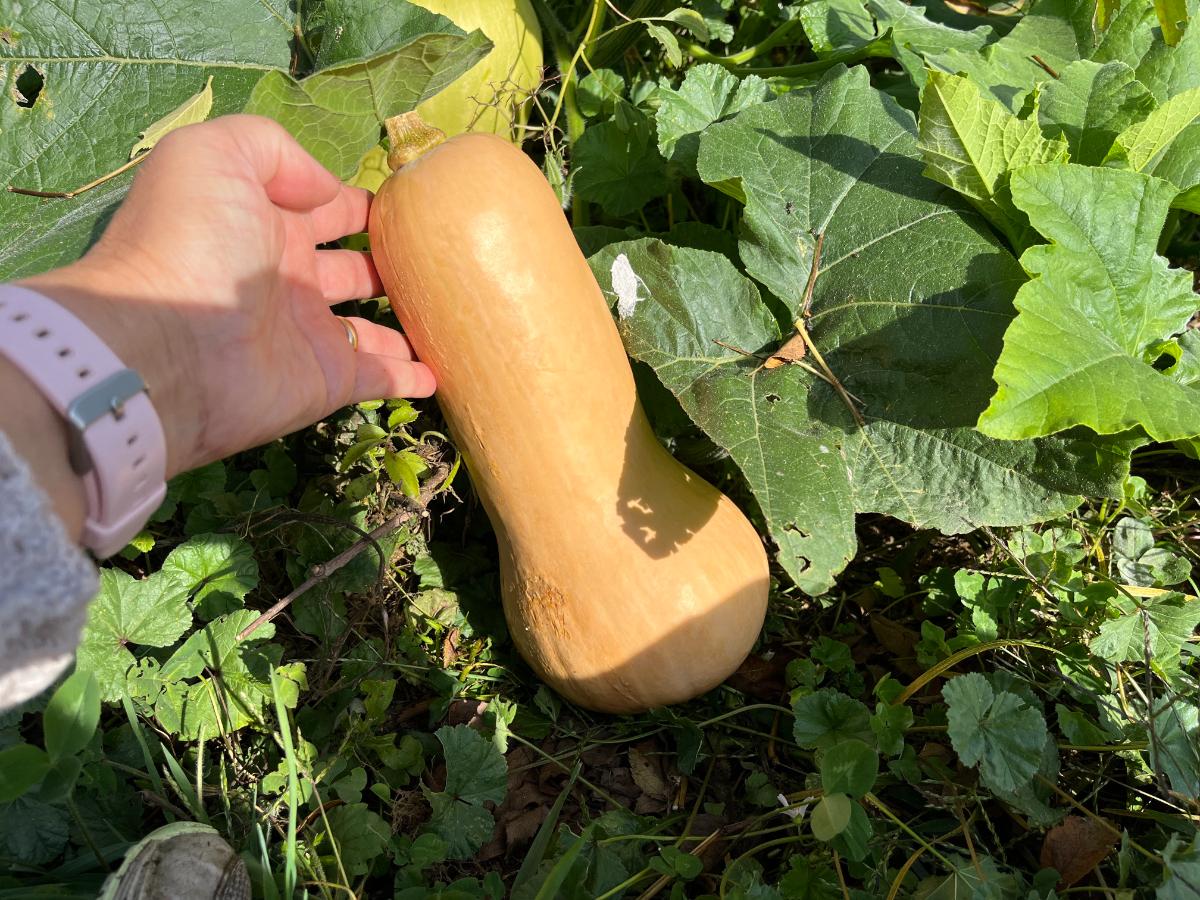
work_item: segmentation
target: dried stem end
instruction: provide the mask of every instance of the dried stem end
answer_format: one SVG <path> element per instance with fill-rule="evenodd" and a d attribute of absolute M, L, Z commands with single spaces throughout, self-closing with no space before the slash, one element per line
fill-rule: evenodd
<path fill-rule="evenodd" d="M 423 121 L 414 110 L 389 118 L 385 123 L 390 145 L 388 163 L 392 170 L 396 171 L 446 140 L 447 135 L 441 130 Z"/>

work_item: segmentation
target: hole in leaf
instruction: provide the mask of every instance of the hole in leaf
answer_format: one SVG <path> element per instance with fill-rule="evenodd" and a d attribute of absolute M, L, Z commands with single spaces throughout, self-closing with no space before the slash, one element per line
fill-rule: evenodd
<path fill-rule="evenodd" d="M 18 72 L 15 84 L 15 98 L 17 105 L 26 108 L 30 108 L 34 106 L 44 86 L 44 78 L 41 72 L 31 65 L 27 64 Z"/>
<path fill-rule="evenodd" d="M 1168 352 L 1163 352 L 1156 357 L 1151 364 L 1153 368 L 1160 372 L 1164 372 L 1170 369 L 1176 364 L 1177 360 L 1175 356 Z"/>
<path fill-rule="evenodd" d="M 773 404 L 777 402 L 782 398 L 779 394 L 770 393 L 765 395 L 765 399 L 768 403 Z"/>

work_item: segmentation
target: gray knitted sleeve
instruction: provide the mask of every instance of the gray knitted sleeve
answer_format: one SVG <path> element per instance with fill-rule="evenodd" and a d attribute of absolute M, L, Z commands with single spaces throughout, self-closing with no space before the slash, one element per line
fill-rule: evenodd
<path fill-rule="evenodd" d="M 17 705 L 42 691 L 71 663 L 86 616 L 87 605 L 98 589 L 96 567 L 79 547 L 70 541 L 44 493 L 37 487 L 26 464 L 18 457 L 5 435 L 0 431 L 0 710 Z"/>

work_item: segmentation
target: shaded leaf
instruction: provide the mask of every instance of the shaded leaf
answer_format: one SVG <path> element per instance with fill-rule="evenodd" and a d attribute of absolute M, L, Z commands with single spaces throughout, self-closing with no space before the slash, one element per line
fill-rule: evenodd
<path fill-rule="evenodd" d="M 191 593 L 194 612 L 203 620 L 209 620 L 240 607 L 245 596 L 258 585 L 259 571 L 251 546 L 235 535 L 210 533 L 194 536 L 170 552 L 162 564 L 161 571 L 174 575 Z"/>
<path fill-rule="evenodd" d="M 55 690 L 43 713 L 42 727 L 45 746 L 50 759 L 54 761 L 80 752 L 88 745 L 98 726 L 101 709 L 100 691 L 98 683 L 90 672 L 76 671 Z"/>
<path fill-rule="evenodd" d="M 391 828 L 385 820 L 362 803 L 347 803 L 331 809 L 324 815 L 328 824 L 327 831 L 337 843 L 340 861 L 348 876 L 356 878 L 367 874 L 375 860 L 385 852 L 391 839 Z"/>
<path fill-rule="evenodd" d="M 652 122 L 638 114 L 631 126 L 626 129 L 611 121 L 589 126 L 573 149 L 574 185 L 580 197 L 598 204 L 607 212 L 617 217 L 637 211 L 650 200 L 666 192 L 665 163 L 656 148 Z"/>
<path fill-rule="evenodd" d="M 238 610 L 215 620 L 191 635 L 162 666 L 157 676 L 164 689 L 155 704 L 155 716 L 167 730 L 187 740 L 213 736 L 263 722 L 274 701 L 271 685 L 271 669 L 278 665 L 282 652 L 280 644 L 261 644 L 275 635 L 272 623 L 260 627 L 244 641 L 239 641 L 237 635 L 258 616 L 254 610 Z M 303 679 L 303 665 L 296 669 L 285 667 L 279 669 L 281 690 L 292 681 L 291 702 L 295 702 L 295 679 Z"/>
<path fill-rule="evenodd" d="M 879 771 L 879 754 L 870 746 L 858 739 L 849 739 L 838 743 L 824 751 L 820 758 L 819 768 L 822 788 L 827 795 L 841 793 L 857 798 L 872 790 Z"/>
<path fill-rule="evenodd" d="M 800 6 L 797 15 L 803 26 L 805 34 L 815 54 L 823 56 L 840 51 L 859 49 L 878 37 L 875 22 L 862 0 L 812 0 Z M 907 16 L 907 12 L 889 6 L 899 14 Z M 913 11 L 919 16 L 924 10 L 919 8 Z"/>
<path fill-rule="evenodd" d="M 1134 70 L 1125 63 L 1117 61 L 1102 64 L 1091 60 L 1079 60 L 1065 67 L 1057 80 L 1050 80 L 1041 93 L 1037 116 L 1044 133 L 1052 137 L 1060 133 L 1067 143 L 1072 161 L 1083 165 L 1099 165 L 1105 158 L 1118 134 L 1135 122 L 1144 118 L 1157 104 L 1148 89 L 1137 79 Z"/>
<path fill-rule="evenodd" d="M 948 733 L 955 751 L 966 766 L 979 766 L 984 783 L 995 790 L 1013 791 L 1029 783 L 1039 766 L 1047 735 L 1046 723 L 1041 713 L 1015 694 L 1005 691 L 996 692 L 981 674 L 971 673 L 950 679 L 941 691 L 948 707 Z"/>
<path fill-rule="evenodd" d="M 69 816 L 65 805 L 46 803 L 27 795 L 11 803 L 0 805 L 0 858 L 30 866 L 38 866 L 51 862 L 61 854 L 67 845 L 69 837 Z"/>
<path fill-rule="evenodd" d="M 454 859 L 464 859 L 473 856 L 491 836 L 495 824 L 493 814 L 485 808 L 465 802 L 446 793 L 426 791 L 426 796 L 434 812 L 428 826 L 433 833 L 441 837 L 447 843 L 447 855 Z"/>
<path fill-rule="evenodd" d="M 481 803 L 485 801 L 502 802 L 507 786 L 507 764 L 497 748 L 477 731 L 465 725 L 443 727 L 434 732 L 444 749 L 447 771 L 445 792 L 469 803 Z"/>
<path fill-rule="evenodd" d="M 793 732 L 795 740 L 801 747 L 828 750 L 845 740 L 852 739 L 868 742 L 873 740 L 869 711 L 863 703 L 833 689 L 824 688 L 796 700 L 793 704 L 794 725 Z"/>
<path fill-rule="evenodd" d="M 33 786 L 42 780 L 50 769 L 51 761 L 44 750 L 24 742 L 19 742 L 0 751 L 0 804 L 10 803 L 23 795 Z"/>
<path fill-rule="evenodd" d="M 1152 40 L 1153 12 L 1147 4 L 1124 2 L 1103 31 L 1093 26 L 1095 4 L 1066 0 L 1040 0 L 1026 13 L 1012 30 L 998 40 L 979 49 L 965 51 L 960 48 L 932 48 L 923 54 L 925 62 L 932 68 L 965 75 L 1014 112 L 1018 111 L 1034 87 L 1052 82 L 1071 63 L 1081 59 L 1094 59 L 1099 62 L 1123 60 L 1131 64 Z"/>
<path fill-rule="evenodd" d="M 576 89 L 577 102 L 583 115 L 590 118 L 612 114 L 618 101 L 623 97 L 625 90 L 625 82 L 621 75 L 610 69 L 600 69 L 590 73 L 581 80 Z"/>
<path fill-rule="evenodd" d="M 935 55 L 956 52 L 968 58 L 986 46 L 995 36 L 993 29 L 983 24 L 969 30 L 950 27 L 926 17 L 926 7 L 909 5 L 901 0 L 867 0 L 867 7 L 875 17 L 881 34 L 886 33 L 890 39 L 894 55 L 919 89 L 925 84 L 927 58 Z M 952 66 L 947 71 L 956 71 Z"/>

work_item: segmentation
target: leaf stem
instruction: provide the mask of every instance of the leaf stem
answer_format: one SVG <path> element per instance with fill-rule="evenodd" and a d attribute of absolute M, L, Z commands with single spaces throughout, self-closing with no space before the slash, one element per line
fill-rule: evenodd
<path fill-rule="evenodd" d="M 932 845 L 910 827 L 873 793 L 869 792 L 864 795 L 864 799 L 876 808 L 920 845 L 926 851 L 930 853 L 946 866 L 952 873 L 958 871 L 956 867 Z"/>
<path fill-rule="evenodd" d="M 808 62 L 776 67 L 729 67 L 736 75 L 758 75 L 765 78 L 774 77 L 801 77 L 811 75 L 818 75 L 839 64 L 849 65 L 872 58 L 889 58 L 894 55 L 889 41 L 876 40 L 862 47 L 833 53 L 820 59 Z"/>
<path fill-rule="evenodd" d="M 556 64 L 560 74 L 560 89 L 554 108 L 547 122 L 547 129 L 552 133 L 561 113 L 566 113 L 566 130 L 568 146 L 572 147 L 582 137 L 585 126 L 585 119 L 578 107 L 574 75 L 576 66 L 585 56 L 587 48 L 594 40 L 597 32 L 603 22 L 606 9 L 605 0 L 592 0 L 591 9 L 583 35 L 572 55 L 568 56 L 567 47 L 560 38 L 552 37 Z M 572 204 L 572 223 L 576 228 L 589 224 L 590 218 L 586 203 L 577 201 Z"/>
<path fill-rule="evenodd" d="M 735 53 L 723 56 L 715 54 L 694 42 L 685 42 L 682 46 L 697 62 L 712 63 L 728 67 L 742 66 L 760 56 L 785 43 L 799 23 L 799 18 L 785 21 L 760 42 Z"/>

